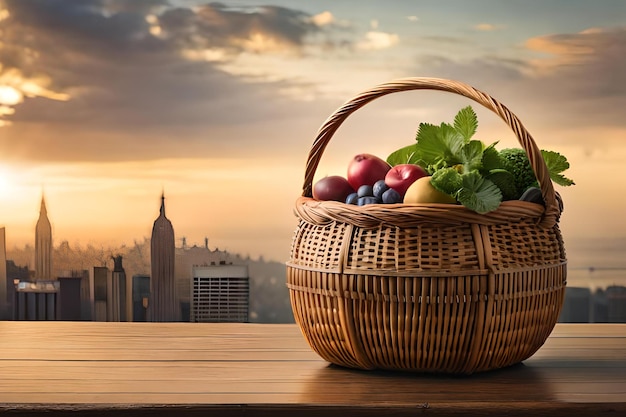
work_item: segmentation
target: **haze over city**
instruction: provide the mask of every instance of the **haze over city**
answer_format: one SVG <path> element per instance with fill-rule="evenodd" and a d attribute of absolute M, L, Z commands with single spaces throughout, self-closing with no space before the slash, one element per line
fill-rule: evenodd
<path fill-rule="evenodd" d="M 230 1 L 222 4 L 194 1 L 128 0 L 0 0 L 0 226 L 6 227 L 7 247 L 31 245 L 41 199 L 44 194 L 55 241 L 120 245 L 148 237 L 163 191 L 178 241 L 202 244 L 207 236 L 210 246 L 235 253 L 286 261 L 296 220 L 291 209 L 301 190 L 307 154 L 319 126 L 343 102 L 374 85 L 400 77 L 427 76 L 457 79 L 483 90 L 510 108 L 524 123 L 541 148 L 564 153 L 572 165 L 566 174 L 576 182 L 575 187 L 557 188 L 566 203 L 561 225 L 572 264 L 625 266 L 621 246 L 626 240 L 626 189 L 621 172 L 626 155 L 626 25 L 626 3 L 620 0 L 492 1 L 315 1 Z M 467 100 L 440 92 L 406 92 L 379 99 L 352 115 L 327 147 L 316 177 L 345 173 L 348 162 L 356 153 L 371 153 L 384 157 L 398 148 L 413 143 L 419 122 L 448 122 Z M 499 147 L 517 146 L 511 131 L 492 114 L 473 104 L 479 119 L 478 136 L 486 142 L 500 141 Z"/>

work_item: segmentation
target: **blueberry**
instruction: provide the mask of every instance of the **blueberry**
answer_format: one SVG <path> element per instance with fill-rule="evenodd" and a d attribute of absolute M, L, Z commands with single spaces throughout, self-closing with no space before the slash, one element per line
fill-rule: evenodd
<path fill-rule="evenodd" d="M 387 204 L 402 203 L 403 199 L 401 195 L 394 189 L 390 188 L 383 193 L 382 198 L 383 203 Z"/>
<path fill-rule="evenodd" d="M 360 197 L 358 200 L 358 204 L 359 206 L 363 206 L 369 204 L 375 204 L 379 203 L 379 201 L 376 197 L 370 196 L 363 196 L 365 197 Z"/>
<path fill-rule="evenodd" d="M 357 193 L 359 197 L 374 196 L 373 191 L 373 187 L 370 185 L 363 185 L 358 188 Z"/>
<path fill-rule="evenodd" d="M 387 185 L 384 180 L 378 180 L 373 186 L 373 195 L 378 198 L 382 198 L 383 193 L 389 189 Z"/>
<path fill-rule="evenodd" d="M 345 204 L 351 204 L 356 205 L 359 197 L 357 193 L 352 193 L 348 195 L 345 202 L 347 203 Z"/>

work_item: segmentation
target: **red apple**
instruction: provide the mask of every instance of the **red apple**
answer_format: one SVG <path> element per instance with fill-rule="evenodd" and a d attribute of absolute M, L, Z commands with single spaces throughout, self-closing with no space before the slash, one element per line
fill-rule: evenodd
<path fill-rule="evenodd" d="M 369 154 L 357 154 L 351 161 L 348 167 L 347 179 L 352 188 L 356 190 L 363 185 L 372 185 L 379 180 L 384 179 L 391 166 L 384 160 L 376 156 Z"/>
<path fill-rule="evenodd" d="M 314 184 L 312 192 L 313 196 L 316 200 L 329 201 L 331 200 L 336 201 L 345 202 L 348 195 L 355 192 L 344 176 L 334 176 L 328 176 L 321 179 Z"/>
<path fill-rule="evenodd" d="M 385 176 L 385 182 L 388 187 L 394 189 L 402 196 L 404 196 L 408 187 L 418 179 L 429 175 L 425 169 L 418 165 L 412 164 L 398 164 L 390 169 Z"/>

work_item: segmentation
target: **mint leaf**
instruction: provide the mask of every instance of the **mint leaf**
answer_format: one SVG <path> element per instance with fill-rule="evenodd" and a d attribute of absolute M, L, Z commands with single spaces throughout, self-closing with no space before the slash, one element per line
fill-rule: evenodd
<path fill-rule="evenodd" d="M 541 150 L 542 156 L 548 168 L 549 173 L 552 181 L 562 186 L 566 186 L 575 185 L 574 181 L 568 178 L 561 174 L 564 171 L 568 169 L 570 165 L 566 158 L 562 155 L 557 152 L 551 151 Z"/>
<path fill-rule="evenodd" d="M 504 169 L 494 169 L 489 171 L 485 178 L 491 180 L 500 190 L 502 194 L 502 200 L 509 200 L 516 199 L 519 197 L 516 185 L 515 184 L 515 179 L 514 175 L 510 172 Z"/>
<path fill-rule="evenodd" d="M 467 141 L 474 135 L 476 131 L 478 126 L 478 122 L 477 117 L 474 111 L 470 105 L 460 110 L 457 114 L 454 119 L 454 127 L 457 132 Z"/>
<path fill-rule="evenodd" d="M 465 141 L 450 124 L 443 123 L 439 126 L 426 123 L 421 123 L 417 135 L 417 140 L 418 158 L 424 161 L 428 165 L 438 166 L 442 165 L 447 166 L 463 163 L 463 159 L 460 153 Z"/>
<path fill-rule="evenodd" d="M 495 169 L 504 169 L 504 163 L 500 157 L 499 152 L 495 147 L 498 142 L 496 142 L 484 148 L 482 159 L 482 166 L 483 170 L 488 172 Z"/>
<path fill-rule="evenodd" d="M 461 174 L 454 168 L 444 168 L 438 170 L 432 174 L 430 182 L 433 187 L 439 191 L 452 196 L 455 196 L 458 191 L 462 188 L 463 184 L 463 180 Z"/>
<path fill-rule="evenodd" d="M 483 178 L 481 174 L 477 171 L 473 171 L 463 175 L 463 186 L 456 197 L 459 202 L 469 209 L 481 214 L 487 213 L 498 208 L 502 200 L 502 194 L 499 188 L 493 182 L 488 179 Z"/>
<path fill-rule="evenodd" d="M 392 166 L 403 164 L 417 164 L 417 148 L 415 143 L 397 150 L 390 154 L 387 158 L 387 162 Z"/>
<path fill-rule="evenodd" d="M 483 153 L 484 149 L 484 145 L 481 141 L 475 140 L 471 140 L 463 146 L 460 153 L 462 157 L 463 161 L 464 168 L 464 172 L 468 172 L 482 167 Z"/>
<path fill-rule="evenodd" d="M 557 184 L 563 186 L 568 186 L 575 185 L 574 181 L 568 178 L 561 174 L 553 173 L 551 171 L 550 176 L 552 181 Z"/>

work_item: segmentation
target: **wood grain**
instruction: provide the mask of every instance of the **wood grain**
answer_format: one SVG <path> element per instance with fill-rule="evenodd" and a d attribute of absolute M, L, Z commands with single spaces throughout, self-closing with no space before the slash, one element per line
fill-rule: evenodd
<path fill-rule="evenodd" d="M 450 415 L 626 415 L 626 324 L 558 324 L 544 346 L 524 363 L 500 370 L 460 377 L 352 370 L 328 364 L 310 349 L 296 325 L 249 324 L 115 323 L 79 322 L 0 322 L 0 413 L 10 415 L 33 415 L 60 416 L 80 411 L 80 415 L 135 415 L 139 416 L 184 415 L 267 416 L 312 415 L 383 415 L 398 416 L 422 414 L 435 416 Z"/>

